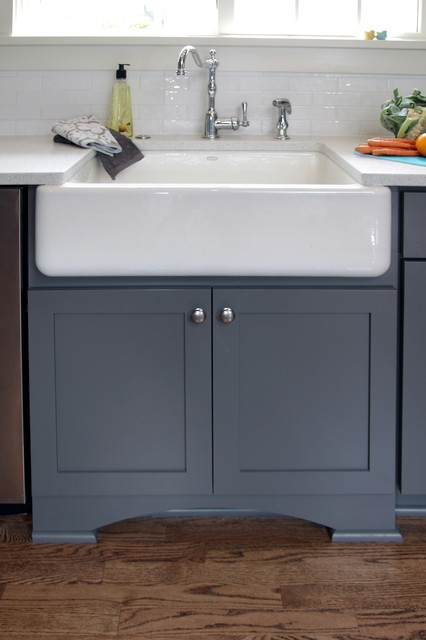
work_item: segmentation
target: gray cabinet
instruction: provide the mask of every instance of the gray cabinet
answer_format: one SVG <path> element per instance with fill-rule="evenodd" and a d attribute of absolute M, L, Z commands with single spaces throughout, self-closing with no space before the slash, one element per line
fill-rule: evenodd
<path fill-rule="evenodd" d="M 95 528 L 118 519 L 173 509 L 256 509 L 308 518 L 359 538 L 367 531 L 394 532 L 395 386 L 395 335 L 396 291 L 390 290 L 212 288 L 163 289 L 35 290 L 30 292 L 30 375 L 34 523 L 34 540 L 95 540 Z M 201 317 L 192 317 L 194 308 L 203 308 L 205 319 Z"/>
<path fill-rule="evenodd" d="M 426 192 L 409 192 L 404 194 L 404 296 L 403 329 L 402 384 L 402 414 L 400 488 L 403 496 L 426 496 L 426 396 L 425 392 L 426 370 Z"/>

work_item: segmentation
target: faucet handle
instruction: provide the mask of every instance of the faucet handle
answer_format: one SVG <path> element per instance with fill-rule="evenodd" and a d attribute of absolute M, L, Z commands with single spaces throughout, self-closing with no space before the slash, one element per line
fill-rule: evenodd
<path fill-rule="evenodd" d="M 242 120 L 238 122 L 239 126 L 247 127 L 250 124 L 247 118 L 247 102 L 243 101 L 245 102 L 242 102 Z"/>

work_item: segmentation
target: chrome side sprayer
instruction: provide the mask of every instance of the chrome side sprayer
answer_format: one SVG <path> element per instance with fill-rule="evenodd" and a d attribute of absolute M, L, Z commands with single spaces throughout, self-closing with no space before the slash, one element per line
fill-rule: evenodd
<path fill-rule="evenodd" d="M 291 114 L 291 104 L 289 100 L 285 98 L 273 100 L 272 104 L 279 109 L 278 121 L 276 125 L 277 133 L 275 137 L 277 139 L 285 140 L 290 138 L 287 134 L 288 127 L 287 114 Z"/>

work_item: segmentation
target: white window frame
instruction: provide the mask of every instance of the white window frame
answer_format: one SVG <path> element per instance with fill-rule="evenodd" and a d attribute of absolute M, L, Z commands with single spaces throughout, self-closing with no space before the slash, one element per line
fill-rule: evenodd
<path fill-rule="evenodd" d="M 209 48 L 216 48 L 222 69 L 227 71 L 333 73 L 412 75 L 420 76 L 419 85 L 425 77 L 424 61 L 426 57 L 426 0 L 421 0 L 423 9 L 421 13 L 422 31 L 420 37 L 398 40 L 370 41 L 354 38 L 340 38 L 236 36 L 228 35 L 190 37 L 144 36 L 114 37 L 15 37 L 11 35 L 15 0 L 0 0 L 0 71 L 35 70 L 110 70 L 115 68 L 118 60 L 125 60 L 131 63 L 133 69 L 156 71 L 173 71 L 178 52 L 183 45 L 191 44 L 197 47 L 201 55 L 208 54 Z M 233 11 L 233 0 L 218 0 L 228 12 Z M 225 23 L 221 22 L 220 29 L 226 28 Z M 227 13 L 220 13 L 225 21 Z"/>
<path fill-rule="evenodd" d="M 0 20 L 1 30 L 0 35 L 12 36 L 13 28 L 13 22 L 24 8 L 27 0 L 0 0 Z M 216 37 L 235 35 L 234 24 L 234 0 L 216 0 L 218 8 L 218 33 Z M 426 39 L 426 0 L 418 0 L 420 5 L 420 28 L 418 33 L 400 34 L 400 37 L 404 39 Z M 358 0 L 358 13 L 360 14 L 362 0 Z M 300 0 L 294 0 L 297 8 Z M 315 39 L 316 35 L 305 37 Z M 257 38 L 262 37 L 258 35 L 252 37 Z M 62 2 L 68 0 L 57 0 Z M 246 37 L 251 37 L 249 33 Z M 93 36 L 97 38 L 103 36 Z"/>
<path fill-rule="evenodd" d="M 234 32 L 234 0 L 216 0 L 219 11 L 219 18 L 218 31 L 220 35 L 232 35 Z M 405 39 L 426 39 L 426 0 L 419 0 L 419 32 L 414 33 L 398 34 Z M 358 15 L 361 16 L 361 8 L 362 0 L 358 0 Z M 296 13 L 298 13 L 299 0 L 294 0 L 296 7 Z M 315 39 L 317 36 L 308 36 L 305 36 Z"/>

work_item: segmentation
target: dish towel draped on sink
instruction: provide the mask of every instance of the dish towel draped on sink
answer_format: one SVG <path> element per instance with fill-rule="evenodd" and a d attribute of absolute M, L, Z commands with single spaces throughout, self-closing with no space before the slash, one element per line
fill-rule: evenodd
<path fill-rule="evenodd" d="M 56 134 L 53 141 L 77 145 L 85 148 L 94 149 L 104 168 L 114 180 L 119 172 L 145 157 L 138 147 L 127 137 L 100 124 L 94 116 L 83 116 L 69 120 L 58 121 L 51 130 Z"/>
<path fill-rule="evenodd" d="M 53 126 L 52 131 L 56 134 L 60 135 L 76 145 L 86 148 L 92 149 L 110 156 L 121 152 L 122 148 L 112 135 L 110 131 L 97 120 L 95 116 L 92 115 L 88 116 L 83 116 L 67 120 L 60 120 Z"/>

